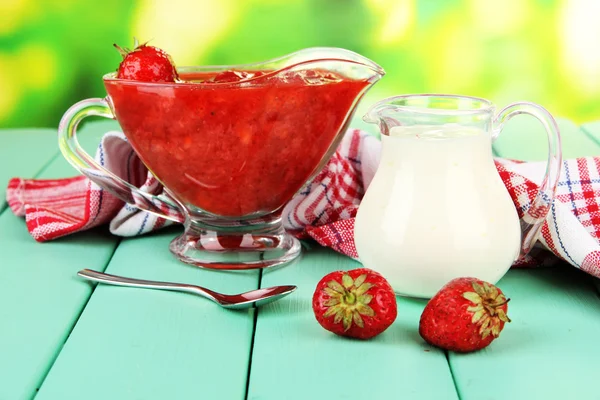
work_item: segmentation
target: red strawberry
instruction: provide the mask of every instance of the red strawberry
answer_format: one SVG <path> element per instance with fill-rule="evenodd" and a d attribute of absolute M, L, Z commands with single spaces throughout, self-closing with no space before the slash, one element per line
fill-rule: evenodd
<path fill-rule="evenodd" d="M 507 299 L 501 290 L 493 285 L 475 278 L 465 277 L 451 280 L 428 302 L 420 318 L 419 332 L 422 338 L 431 345 L 457 352 L 468 352 L 481 349 L 489 345 L 501 332 L 506 322 L 511 322 L 507 315 Z"/>
<path fill-rule="evenodd" d="M 397 306 L 394 291 L 385 278 L 375 271 L 364 268 L 347 271 L 336 271 L 326 275 L 319 282 L 314 293 L 312 303 L 315 316 L 320 325 L 327 330 L 339 335 L 363 339 L 369 339 L 385 331 L 394 321 L 397 315 Z"/>
<path fill-rule="evenodd" d="M 120 47 L 114 43 L 114 45 L 123 57 L 123 61 L 120 63 L 117 74 L 117 78 L 124 79 L 147 82 L 174 82 L 179 78 L 174 64 L 171 58 L 167 53 L 160 49 L 146 44 L 139 45 L 135 39 L 134 50 L 132 51 Z"/>

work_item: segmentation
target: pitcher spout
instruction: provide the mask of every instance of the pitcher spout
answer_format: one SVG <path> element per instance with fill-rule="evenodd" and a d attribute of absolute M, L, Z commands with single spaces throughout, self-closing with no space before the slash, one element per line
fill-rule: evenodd
<path fill-rule="evenodd" d="M 402 125 L 397 117 L 398 107 L 388 100 L 386 99 L 372 105 L 364 115 L 362 119 L 367 123 L 378 125 L 380 132 L 385 135 L 389 135 L 389 130 L 396 126 Z"/>

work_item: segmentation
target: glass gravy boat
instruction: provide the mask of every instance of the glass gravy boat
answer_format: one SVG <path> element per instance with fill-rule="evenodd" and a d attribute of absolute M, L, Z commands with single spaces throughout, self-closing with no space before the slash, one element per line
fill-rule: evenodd
<path fill-rule="evenodd" d="M 104 99 L 89 99 L 76 103 L 64 114 L 59 127 L 59 146 L 65 158 L 83 174 L 124 201 L 141 209 L 184 224 L 185 232 L 171 242 L 170 249 L 181 261 L 201 267 L 217 269 L 242 269 L 263 268 L 289 262 L 300 254 L 300 242 L 282 228 L 281 215 L 283 207 L 322 167 L 336 149 L 361 97 L 385 74 L 381 67 L 362 56 L 347 50 L 335 48 L 309 48 L 270 61 L 243 65 L 186 67 L 178 68 L 181 83 L 149 83 L 117 79 L 114 72 L 103 77 L 108 96 Z M 89 115 L 116 119 L 139 158 L 164 187 L 167 197 L 158 197 L 140 190 L 102 167 L 79 146 L 76 137 L 77 125 Z M 226 73 L 230 79 L 219 79 L 219 74 L 227 71 L 245 71 L 241 73 Z"/>
<path fill-rule="evenodd" d="M 433 94 L 398 96 L 385 99 L 373 105 L 364 117 L 365 122 L 377 124 L 381 130 L 382 152 L 378 169 L 364 196 L 356 216 L 354 235 L 357 253 L 364 266 L 382 273 L 398 294 L 413 297 L 431 298 L 446 282 L 459 277 L 475 277 L 494 284 L 506 273 L 516 259 L 527 254 L 534 245 L 553 200 L 560 172 L 561 154 L 559 130 L 552 116 L 543 107 L 530 103 L 513 103 L 496 114 L 494 104 L 484 99 L 459 96 Z M 512 200 L 495 167 L 491 146 L 508 119 L 523 112 L 537 118 L 546 129 L 549 142 L 547 169 L 537 196 L 520 218 Z"/>

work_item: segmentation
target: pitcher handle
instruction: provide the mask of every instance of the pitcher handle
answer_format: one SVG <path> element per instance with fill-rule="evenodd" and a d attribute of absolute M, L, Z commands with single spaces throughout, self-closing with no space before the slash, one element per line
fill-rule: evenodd
<path fill-rule="evenodd" d="M 60 121 L 58 133 L 59 148 L 65 158 L 72 166 L 99 186 L 109 191 L 120 199 L 140 209 L 157 215 L 166 219 L 178 222 L 184 222 L 183 214 L 175 202 L 168 201 L 141 190 L 122 179 L 99 164 L 80 146 L 76 134 L 79 123 L 88 116 L 98 116 L 111 119 L 115 119 L 114 115 L 105 99 L 97 98 L 92 98 L 78 102 L 69 108 Z"/>
<path fill-rule="evenodd" d="M 539 120 L 543 125 L 548 137 L 548 156 L 545 174 L 535 198 L 528 209 L 524 211 L 520 221 L 521 222 L 522 240 L 519 258 L 527 254 L 535 244 L 546 217 L 553 203 L 561 169 L 562 161 L 561 142 L 559 130 L 556 122 L 550 113 L 544 108 L 536 104 L 527 102 L 521 102 L 508 105 L 498 113 L 494 120 L 494 141 L 503 128 L 505 123 L 514 116 L 521 114 L 528 114 Z"/>

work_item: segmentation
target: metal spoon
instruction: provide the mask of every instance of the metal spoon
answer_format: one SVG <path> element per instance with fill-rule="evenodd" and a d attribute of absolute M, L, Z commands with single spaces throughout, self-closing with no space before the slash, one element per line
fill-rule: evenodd
<path fill-rule="evenodd" d="M 188 284 L 143 280 L 111 275 L 88 269 L 84 269 L 78 272 L 78 275 L 86 279 L 97 282 L 120 286 L 134 287 L 187 292 L 199 295 L 215 302 L 225 308 L 236 309 L 252 308 L 254 305 L 260 306 L 277 300 L 293 292 L 298 287 L 291 285 L 269 287 L 232 295 L 222 294 L 202 287 Z"/>

